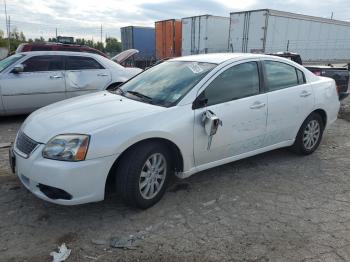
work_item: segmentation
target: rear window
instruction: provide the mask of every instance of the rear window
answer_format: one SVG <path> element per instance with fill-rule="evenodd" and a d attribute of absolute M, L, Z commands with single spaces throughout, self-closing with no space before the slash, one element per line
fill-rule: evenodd
<path fill-rule="evenodd" d="M 66 59 L 66 70 L 89 70 L 100 69 L 104 69 L 103 66 L 94 59 L 89 57 L 77 56 L 68 56 Z"/>

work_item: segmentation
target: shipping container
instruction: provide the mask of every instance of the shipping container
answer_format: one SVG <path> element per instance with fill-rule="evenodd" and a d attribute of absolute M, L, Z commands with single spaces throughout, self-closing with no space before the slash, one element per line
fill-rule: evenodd
<path fill-rule="evenodd" d="M 135 61 L 150 61 L 155 60 L 155 32 L 154 28 L 150 27 L 129 26 L 121 28 L 121 38 L 123 51 L 130 49 L 136 49 L 140 52 L 135 56 Z"/>
<path fill-rule="evenodd" d="M 350 22 L 329 19 L 286 12 L 267 9 L 241 12 L 235 12 L 230 14 L 229 49 L 232 52 L 257 53 L 274 53 L 282 51 L 287 51 L 300 54 L 303 61 L 307 63 L 324 62 L 345 62 L 350 60 Z"/>
<path fill-rule="evenodd" d="M 188 17 L 182 19 L 182 55 L 187 55 L 208 53 L 227 52 L 228 50 L 228 40 L 229 34 L 230 18 L 226 17 L 222 17 L 209 15 L 204 15 L 200 16 Z"/>
<path fill-rule="evenodd" d="M 181 20 L 170 19 L 172 20 L 168 20 L 160 21 L 155 22 L 156 48 L 156 59 L 162 59 L 181 56 L 181 43 L 182 39 L 181 34 L 182 36 Z"/>

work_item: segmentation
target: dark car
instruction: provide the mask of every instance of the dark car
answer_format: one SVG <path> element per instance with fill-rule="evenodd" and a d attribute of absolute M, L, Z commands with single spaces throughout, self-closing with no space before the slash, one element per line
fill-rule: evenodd
<path fill-rule="evenodd" d="M 108 56 L 102 52 L 96 49 L 86 46 L 82 45 L 70 44 L 54 43 L 49 42 L 45 43 L 24 43 L 18 46 L 16 53 L 35 51 L 63 51 L 80 52 L 84 52 L 97 54 L 102 56 L 108 58 Z"/>

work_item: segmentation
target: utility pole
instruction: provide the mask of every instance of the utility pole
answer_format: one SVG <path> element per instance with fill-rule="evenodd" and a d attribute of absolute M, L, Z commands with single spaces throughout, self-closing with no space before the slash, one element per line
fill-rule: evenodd
<path fill-rule="evenodd" d="M 6 27 L 8 42 L 8 49 L 10 53 L 11 42 L 10 44 L 10 21 L 8 20 L 7 13 L 7 9 L 6 0 L 4 0 L 5 17 L 6 23 Z"/>
<path fill-rule="evenodd" d="M 102 25 L 101 23 L 100 34 L 100 40 L 102 44 L 102 38 L 103 32 Z"/>
<path fill-rule="evenodd" d="M 58 40 L 57 28 L 55 28 L 55 35 L 56 42 L 57 44 Z"/>
<path fill-rule="evenodd" d="M 332 11 L 331 16 L 331 20 L 333 20 L 333 17 L 334 13 Z"/>

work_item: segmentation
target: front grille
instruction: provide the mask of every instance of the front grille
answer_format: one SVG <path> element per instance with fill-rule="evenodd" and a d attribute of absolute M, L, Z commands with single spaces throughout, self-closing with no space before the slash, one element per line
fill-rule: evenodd
<path fill-rule="evenodd" d="M 16 143 L 16 148 L 23 153 L 28 157 L 31 154 L 38 144 L 38 143 L 30 138 L 22 132 L 20 131 L 17 136 Z"/>

